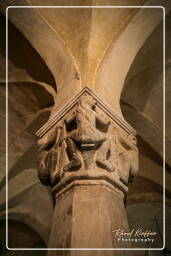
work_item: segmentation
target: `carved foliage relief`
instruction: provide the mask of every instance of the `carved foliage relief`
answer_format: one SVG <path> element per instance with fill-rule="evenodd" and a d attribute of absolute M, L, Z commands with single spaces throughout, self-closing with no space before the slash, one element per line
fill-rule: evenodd
<path fill-rule="evenodd" d="M 52 186 L 56 184 L 67 175 L 74 172 L 78 172 L 80 170 L 87 172 L 92 169 L 94 172 L 102 170 L 111 173 L 115 172 L 118 176 L 121 182 L 125 184 L 137 174 L 138 170 L 138 153 L 135 136 L 125 131 L 114 122 L 103 110 L 92 96 L 85 92 L 79 99 L 72 109 L 47 133 L 38 141 L 38 174 L 41 182 L 45 185 L 50 185 Z"/>

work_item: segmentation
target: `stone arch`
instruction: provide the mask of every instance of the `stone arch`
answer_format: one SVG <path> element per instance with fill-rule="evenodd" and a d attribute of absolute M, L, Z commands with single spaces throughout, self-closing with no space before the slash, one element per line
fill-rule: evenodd
<path fill-rule="evenodd" d="M 22 223 L 27 227 L 31 235 L 31 231 L 38 239 L 39 236 L 40 241 L 42 240 L 46 247 L 47 245 L 48 247 L 49 232 L 42 222 L 40 222 L 38 217 L 36 213 L 28 209 L 27 209 L 19 207 L 17 208 L 9 209 L 8 214 L 8 220 L 17 223 L 21 224 L 22 227 Z M 6 214 L 3 212 L 2 211 L 0 218 L 1 216 L 1 222 L 6 221 Z M 24 245 L 23 247 L 21 242 L 21 248 L 24 248 Z M 7 245 L 10 249 L 10 245 L 8 244 Z M 8 234 L 10 235 L 10 231 Z M 32 248 L 31 245 L 30 247 Z M 15 243 L 14 244 L 15 246 Z"/>
<path fill-rule="evenodd" d="M 32 8 L 23 8 L 17 9 L 10 7 L 8 10 L 8 16 L 10 20 L 18 29 L 28 40 L 31 44 L 37 51 L 45 62 L 49 69 L 53 75 L 56 83 L 56 89 L 59 90 L 59 88 L 68 84 L 74 83 L 72 88 L 79 86 L 79 82 L 75 79 L 74 75 L 77 71 L 77 68 L 71 53 L 59 35 L 50 25 L 44 17 L 39 13 L 38 9 Z M 22 2 L 22 6 L 31 6 L 26 0 Z M 64 81 L 64 77 L 66 77 L 64 85 Z M 19 22 L 22 20 L 24 22 Z"/>
<path fill-rule="evenodd" d="M 122 115 L 120 108 L 119 101 L 121 93 L 124 83 L 126 76 L 135 57 L 142 46 L 152 32 L 162 19 L 164 11 L 162 7 L 152 9 L 144 8 L 140 9 L 137 13 L 132 19 L 116 41 L 114 41 L 108 50 L 100 65 L 96 75 L 96 90 L 101 96 L 101 94 L 105 97 L 108 102 L 116 111 Z M 106 86 L 104 92 L 104 86 Z"/>

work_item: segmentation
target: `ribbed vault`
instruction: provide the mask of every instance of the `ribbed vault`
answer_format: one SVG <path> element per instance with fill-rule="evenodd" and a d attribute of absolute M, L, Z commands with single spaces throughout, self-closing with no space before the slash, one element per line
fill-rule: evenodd
<path fill-rule="evenodd" d="M 163 88 L 162 23 L 162 9 L 156 9 L 151 13 L 143 9 L 59 9 L 55 8 L 47 9 L 16 9 L 10 8 L 9 13 L 9 88 L 8 92 L 9 110 L 9 183 L 10 187 L 9 194 L 9 211 L 12 220 L 17 215 L 23 216 L 23 221 L 28 226 L 26 213 L 29 208 L 30 221 L 34 220 L 35 225 L 39 226 L 39 221 L 46 224 L 38 232 L 45 244 L 47 243 L 51 217 L 53 209 L 53 203 L 51 195 L 39 184 L 36 173 L 36 148 L 34 134 L 48 119 L 51 113 L 67 102 L 67 100 L 84 86 L 88 85 L 100 95 L 104 94 L 104 99 L 122 116 L 138 131 L 138 140 L 140 151 L 140 173 L 138 178 L 130 187 L 128 198 L 128 204 L 148 201 L 162 203 L 163 147 L 162 139 L 163 133 L 163 115 L 162 111 L 163 101 L 162 93 Z M 9 5 L 20 5 L 21 1 L 15 0 L 13 1 L 1 1 L 0 5 L 2 9 L 1 20 L 1 30 L 3 34 L 2 46 L 0 50 L 0 65 L 2 72 L 0 78 L 0 116 L 2 140 L 0 142 L 0 184 L 1 194 L 0 203 L 1 215 L 4 216 L 5 210 L 5 97 L 5 23 L 4 9 Z M 170 173 L 171 157 L 170 153 L 171 145 L 171 124 L 168 118 L 169 114 L 171 93 L 169 86 L 170 74 L 170 58 L 171 54 L 169 48 L 171 35 L 169 31 L 171 22 L 169 1 L 165 1 L 167 15 L 166 20 L 166 120 L 166 181 L 166 201 L 170 205 L 171 189 L 171 180 Z M 119 1 L 97 1 L 85 0 L 81 5 L 119 5 Z M 128 5 L 156 4 L 156 1 L 131 0 Z M 40 5 L 40 0 L 22 0 L 22 6 Z M 58 5 L 79 5 L 81 1 L 58 1 Z M 39 199 L 40 204 L 36 205 L 36 200 L 32 201 L 33 195 Z M 47 5 L 56 5 L 56 1 L 50 0 Z M 48 205 L 49 213 L 43 215 Z M 47 4 L 47 1 L 41 1 L 41 5 Z M 128 1 L 122 1 L 122 5 L 126 5 Z M 119 102 L 121 94 L 121 114 Z M 56 93 L 59 97 L 56 102 Z"/>

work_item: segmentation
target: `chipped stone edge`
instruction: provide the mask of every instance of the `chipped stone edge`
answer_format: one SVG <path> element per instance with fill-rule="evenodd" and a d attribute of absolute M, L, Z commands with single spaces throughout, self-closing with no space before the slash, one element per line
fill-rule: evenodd
<path fill-rule="evenodd" d="M 115 111 L 105 102 L 98 96 L 87 86 L 86 86 L 79 92 L 58 111 L 55 115 L 38 130 L 35 135 L 36 135 L 37 138 L 41 138 L 42 137 L 62 119 L 68 111 L 70 111 L 74 105 L 78 102 L 79 98 L 85 93 L 87 93 L 91 95 L 97 102 L 99 107 L 115 122 L 123 129 L 127 132 L 133 134 L 135 137 L 137 133 L 136 132 L 131 125 L 130 125 Z"/>

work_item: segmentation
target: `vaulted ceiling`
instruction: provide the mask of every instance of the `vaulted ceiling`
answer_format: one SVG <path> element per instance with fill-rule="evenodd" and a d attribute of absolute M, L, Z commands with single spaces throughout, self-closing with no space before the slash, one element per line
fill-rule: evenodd
<path fill-rule="evenodd" d="M 100 95 L 104 95 L 105 100 L 137 130 L 140 153 L 140 173 L 134 183 L 130 185 L 130 191 L 128 197 L 128 203 L 149 201 L 162 202 L 163 148 L 163 34 L 162 12 L 160 8 L 149 13 L 142 9 L 86 9 L 74 8 L 62 9 L 54 8 L 44 9 L 40 8 L 34 9 L 17 9 L 9 8 L 9 15 L 8 43 L 9 51 L 9 74 L 8 97 L 9 107 L 8 111 L 9 129 L 9 195 L 11 216 L 16 216 L 17 212 L 21 214 L 29 208 L 36 213 L 35 224 L 47 204 L 52 206 L 48 216 L 42 215 L 41 220 L 45 225 L 39 232 L 46 244 L 48 237 L 48 232 L 53 206 L 50 195 L 47 190 L 40 185 L 36 175 L 36 148 L 34 134 L 48 119 L 53 109 L 59 108 L 64 103 L 82 87 L 88 84 Z M 20 5 L 21 1 L 0 1 L 1 11 L 0 24 L 3 35 L 2 45 L 0 49 L 0 67 L 3 72 L 0 73 L 0 118 L 1 124 L 0 131 L 1 135 L 0 146 L 0 184 L 1 194 L 0 201 L 1 217 L 5 212 L 5 95 L 5 8 L 9 5 Z M 168 117 L 171 103 L 171 91 L 169 83 L 171 73 L 170 64 L 171 52 L 169 48 L 171 35 L 170 29 L 171 25 L 170 1 L 165 1 L 166 13 L 166 131 L 166 200 L 169 205 L 171 201 L 171 123 Z M 103 1 L 91 0 L 79 1 L 61 1 L 49 0 L 48 5 L 110 5 L 116 6 L 120 5 L 120 1 L 114 0 Z M 35 202 L 31 207 L 31 200 L 25 198 L 26 194 L 30 194 L 30 198 L 33 198 L 33 190 L 38 197 L 40 191 L 43 196 L 38 207 Z M 155 1 L 130 0 L 128 5 L 155 5 Z M 22 0 L 22 6 L 40 5 L 40 0 Z M 48 1 L 41 1 L 41 5 L 47 5 Z M 128 1 L 124 0 L 121 5 L 127 5 Z M 56 95 L 60 96 L 56 103 Z"/>

